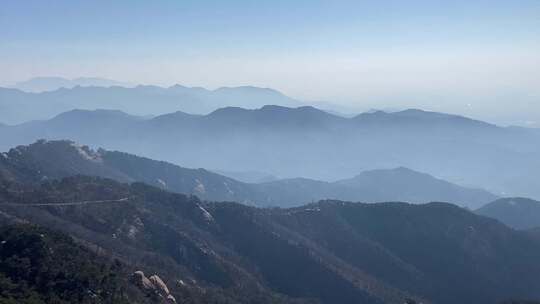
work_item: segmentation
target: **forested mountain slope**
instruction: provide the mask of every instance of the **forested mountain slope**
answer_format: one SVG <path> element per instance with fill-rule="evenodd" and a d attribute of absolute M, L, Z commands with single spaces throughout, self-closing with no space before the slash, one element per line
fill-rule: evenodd
<path fill-rule="evenodd" d="M 291 207 L 323 199 L 334 199 L 369 202 L 394 201 L 405 201 L 413 203 L 423 203 L 435 201 L 450 202 L 463 206 L 474 208 L 494 200 L 496 196 L 486 191 L 461 187 L 409 169 L 403 168 L 384 170 L 366 171 L 351 179 L 334 182 L 326 182 L 300 178 L 279 180 L 259 184 L 245 183 L 202 169 L 190 169 L 125 153 L 100 149 L 96 151 L 69 141 L 46 141 L 42 140 L 28 146 L 20 146 L 0 155 L 0 165 L 5 175 L 25 174 L 24 179 L 38 182 L 44 179 L 54 179 L 80 174 L 110 178 L 123 182 L 140 181 L 163 189 L 186 194 L 194 194 L 203 199 L 219 201 L 234 201 L 250 205 Z"/>
<path fill-rule="evenodd" d="M 449 204 L 437 203 L 418 205 L 399 203 L 366 204 L 326 201 L 290 209 L 260 209 L 233 203 L 204 203 L 194 197 L 171 193 L 138 183 L 127 185 L 104 179 L 85 177 L 73 177 L 58 181 L 51 181 L 21 192 L 17 181 L 3 182 L 0 207 L 2 219 L 7 222 L 24 220 L 61 230 L 102 248 L 134 264 L 157 273 L 168 282 L 183 281 L 171 292 L 177 299 L 191 295 L 195 297 L 201 288 L 216 297 L 235 298 L 241 303 L 260 297 L 259 303 L 270 303 L 280 298 L 315 299 L 323 303 L 400 303 L 406 298 L 414 298 L 425 303 L 453 303 L 458 299 L 465 302 L 492 303 L 511 298 L 534 298 L 540 296 L 537 277 L 540 272 L 537 258 L 540 253 L 540 242 L 528 233 L 515 231 L 495 221 Z M 61 202 L 86 202 L 71 205 Z"/>

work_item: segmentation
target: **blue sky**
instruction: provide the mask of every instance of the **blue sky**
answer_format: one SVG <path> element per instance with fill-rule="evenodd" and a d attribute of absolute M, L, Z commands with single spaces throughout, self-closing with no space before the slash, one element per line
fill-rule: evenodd
<path fill-rule="evenodd" d="M 97 76 L 132 82 L 165 85 L 177 83 L 211 88 L 226 85 L 253 85 L 273 87 L 297 98 L 329 101 L 357 107 L 400 107 L 415 106 L 457 112 L 476 106 L 479 110 L 489 106 L 496 100 L 519 99 L 521 108 L 537 105 L 540 85 L 540 0 L 492 1 L 255 1 L 39 1 L 5 0 L 0 11 L 0 84 L 7 84 L 36 76 Z"/>

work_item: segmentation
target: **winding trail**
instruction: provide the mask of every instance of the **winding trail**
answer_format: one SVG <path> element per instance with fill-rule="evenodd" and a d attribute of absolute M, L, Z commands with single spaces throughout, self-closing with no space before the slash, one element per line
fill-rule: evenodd
<path fill-rule="evenodd" d="M 128 202 L 130 198 L 126 197 L 124 198 L 113 200 L 106 200 L 84 201 L 73 202 L 51 203 L 0 203 L 0 207 L 3 206 L 30 207 L 49 206 L 76 206 L 85 205 L 96 204 L 115 203 Z"/>

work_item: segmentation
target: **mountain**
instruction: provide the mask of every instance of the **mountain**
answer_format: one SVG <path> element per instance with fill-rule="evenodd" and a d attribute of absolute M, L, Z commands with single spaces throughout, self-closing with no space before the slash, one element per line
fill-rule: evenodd
<path fill-rule="evenodd" d="M 212 90 L 195 87 L 191 88 L 178 85 L 166 88 L 155 86 L 139 86 L 131 87 L 89 79 L 79 79 L 77 85 L 70 85 L 71 81 L 63 85 L 56 85 L 57 89 L 37 93 L 11 88 L 0 88 L 0 121 L 10 124 L 17 124 L 28 121 L 48 119 L 63 112 L 78 109 L 92 110 L 99 109 L 117 109 L 134 115 L 143 116 L 164 114 L 179 111 L 198 114 L 206 114 L 219 108 L 230 106 L 249 108 L 261 107 L 267 104 L 273 104 L 287 106 L 299 106 L 303 103 L 272 89 L 253 87 L 231 87 Z M 43 87 L 53 87 L 48 84 L 49 79 L 45 77 Z M 54 83 L 61 82 L 63 80 L 50 80 Z M 34 87 L 38 86 L 22 84 L 26 87 Z"/>
<path fill-rule="evenodd" d="M 39 139 L 68 139 L 111 150 L 128 151 L 135 154 L 195 168 L 203 167 L 226 172 L 243 171 L 258 171 L 285 178 L 303 177 L 315 180 L 334 181 L 356 175 L 360 172 L 384 168 L 407 167 L 467 187 L 484 189 L 499 196 L 516 196 L 540 198 L 540 172 L 540 151 L 540 133 L 533 129 L 502 127 L 458 116 L 411 109 L 395 113 L 371 112 L 349 119 L 310 107 L 289 108 L 278 106 L 264 106 L 258 109 L 231 107 L 222 108 L 205 115 L 196 115 L 178 111 L 150 118 L 127 119 L 119 114 L 115 124 L 102 124 L 104 113 L 82 110 L 66 112 L 53 119 L 0 128 L 0 148 L 5 150 L 14 146 L 31 143 Z M 88 123 L 78 124 L 79 119 Z"/>
<path fill-rule="evenodd" d="M 83 87 L 111 87 L 113 86 L 130 87 L 134 86 L 128 83 L 116 81 L 108 79 L 92 77 L 83 77 L 72 79 L 68 79 L 60 77 L 36 77 L 28 80 L 16 83 L 13 87 L 14 88 L 22 91 L 34 93 L 39 93 L 47 91 L 54 91 L 63 88 L 70 89 L 78 86 Z"/>
<path fill-rule="evenodd" d="M 497 303 L 510 298 L 540 298 L 538 276 L 540 269 L 537 259 L 540 253 L 540 241 L 525 232 L 513 230 L 498 222 L 446 203 L 415 205 L 403 203 L 362 204 L 337 201 L 323 201 L 300 207 L 285 209 L 261 209 L 233 203 L 202 202 L 195 197 L 171 193 L 139 183 L 129 185 L 99 178 L 78 176 L 37 184 L 22 184 L 16 180 L 0 182 L 0 221 L 24 221 L 59 230 L 82 242 L 88 248 L 97 248 L 105 255 L 116 255 L 130 267 L 139 267 L 146 273 L 156 273 L 166 284 L 178 303 L 403 303 L 407 299 L 425 303 Z"/>
<path fill-rule="evenodd" d="M 79 174 L 109 178 L 122 182 L 141 182 L 178 193 L 193 194 L 205 200 L 226 201 L 233 201 L 261 206 L 273 206 L 290 207 L 324 199 L 336 199 L 369 202 L 394 201 L 404 201 L 416 203 L 439 201 L 451 202 L 472 208 L 494 200 L 496 196 L 485 191 L 461 187 L 409 169 L 401 168 L 386 170 L 367 171 L 351 179 L 331 183 L 301 178 L 278 180 L 260 183 L 246 183 L 202 169 L 190 169 L 125 153 L 100 149 L 96 151 L 69 141 L 49 141 L 41 140 L 29 146 L 19 146 L 0 156 L 0 174 L 6 176 L 17 176 L 17 172 L 21 172 L 17 178 L 25 181 L 39 182 L 46 179 L 57 179 Z M 105 120 L 98 126 L 108 126 Z M 85 120 L 79 119 L 83 125 Z"/>
<path fill-rule="evenodd" d="M 337 181 L 336 184 L 350 188 L 349 192 L 366 193 L 366 197 L 363 201 L 377 202 L 386 201 L 400 201 L 424 203 L 437 201 L 440 202 L 453 202 L 463 206 L 474 208 L 496 199 L 496 196 L 484 190 L 462 187 L 434 177 L 428 174 L 422 173 L 403 167 L 386 170 L 372 170 L 363 172 L 353 178 L 344 180 Z"/>
<path fill-rule="evenodd" d="M 496 219 L 512 228 L 523 230 L 535 228 L 540 228 L 540 202 L 535 200 L 524 198 L 502 198 L 483 206 L 474 212 L 478 214 Z"/>
<path fill-rule="evenodd" d="M 313 129 L 332 128 L 337 124 L 346 122 L 346 119 L 309 106 L 294 108 L 290 108 L 273 105 L 266 105 L 258 109 L 250 110 L 237 107 L 232 107 L 222 108 L 214 111 L 204 118 L 209 122 L 220 125 L 227 124 L 232 125 L 236 124 L 243 127 L 276 128 L 298 128 Z"/>
<path fill-rule="evenodd" d="M 206 91 L 201 91 L 202 95 L 211 95 L 213 99 L 220 102 L 222 107 L 225 105 L 244 107 L 251 108 L 259 107 L 264 105 L 273 104 L 293 106 L 297 106 L 301 104 L 300 102 L 291 98 L 276 90 L 269 88 L 264 88 L 252 86 L 240 86 L 238 87 L 221 87 L 210 92 Z"/>
<path fill-rule="evenodd" d="M 462 187 L 407 168 L 400 167 L 393 169 L 382 169 L 365 171 L 355 177 L 334 182 L 326 182 L 301 178 L 278 180 L 259 184 L 259 186 L 268 197 L 278 197 L 281 207 L 289 201 L 289 206 L 294 206 L 293 202 L 299 202 L 306 203 L 323 199 L 335 199 L 366 202 L 379 202 L 396 201 L 417 203 L 440 202 L 450 202 L 470 208 L 476 208 L 497 198 L 496 196 L 484 190 Z"/>
<path fill-rule="evenodd" d="M 228 201 L 237 201 L 252 204 L 256 196 L 255 191 L 248 185 L 203 169 L 193 169 L 183 168 L 169 163 L 157 161 L 120 152 L 101 150 L 95 151 L 86 146 L 79 145 L 69 141 L 46 141 L 42 140 L 28 146 L 20 146 L 0 155 L 0 175 L 9 180 L 20 180 L 30 183 L 38 183 L 44 180 L 59 179 L 80 174 L 114 179 L 121 182 L 134 182 L 139 181 L 167 190 L 188 194 L 195 194 L 204 199 Z"/>
<path fill-rule="evenodd" d="M 275 176 L 264 172 L 252 171 L 229 171 L 211 170 L 217 173 L 237 180 L 246 183 L 261 183 L 275 181 L 279 179 Z"/>
<path fill-rule="evenodd" d="M 388 125 L 398 124 L 400 127 L 409 126 L 434 125 L 439 127 L 446 126 L 452 127 L 453 126 L 460 125 L 460 127 L 468 126 L 475 127 L 485 127 L 487 128 L 494 127 L 494 125 L 480 121 L 467 118 L 462 116 L 421 110 L 419 109 L 409 109 L 395 112 L 376 111 L 368 112 L 360 114 L 353 118 L 356 123 L 366 125 L 373 124 L 371 123 L 379 124 L 383 122 Z"/>

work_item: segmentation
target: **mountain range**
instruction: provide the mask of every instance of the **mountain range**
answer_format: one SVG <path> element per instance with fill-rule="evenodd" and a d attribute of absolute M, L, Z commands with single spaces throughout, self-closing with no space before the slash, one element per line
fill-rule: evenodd
<path fill-rule="evenodd" d="M 540 202 L 535 200 L 524 198 L 502 198 L 488 204 L 474 211 L 478 214 L 494 218 L 511 227 L 522 230 L 540 228 Z"/>
<path fill-rule="evenodd" d="M 39 139 L 68 139 L 109 150 L 127 151 L 145 157 L 162 160 L 194 168 L 210 168 L 220 171 L 258 171 L 285 178 L 303 177 L 322 181 L 336 181 L 370 170 L 406 167 L 464 186 L 484 189 L 498 196 L 519 196 L 540 198 L 540 132 L 535 129 L 499 126 L 459 116 L 412 109 L 393 113 L 379 112 L 364 113 L 351 118 L 346 118 L 328 113 L 312 107 L 289 108 L 278 106 L 265 106 L 258 109 L 246 109 L 235 107 L 222 108 L 205 115 L 198 115 L 176 112 L 150 118 L 129 115 L 119 111 L 105 110 L 90 111 L 76 110 L 63 113 L 49 120 L 0 127 L 0 148 L 5 150 L 18 145 L 27 145 Z"/>
<path fill-rule="evenodd" d="M 145 116 L 162 114 L 179 111 L 198 114 L 205 114 L 225 106 L 235 106 L 249 108 L 256 108 L 268 104 L 274 104 L 286 106 L 298 106 L 302 103 L 275 90 L 250 86 L 234 87 L 224 87 L 213 90 L 197 87 L 188 87 L 176 85 L 167 88 L 155 86 L 143 86 L 127 87 L 123 84 L 97 79 L 78 79 L 71 81 L 66 80 L 66 84 L 55 90 L 40 92 L 25 92 L 23 87 L 48 87 L 50 82 L 56 83 L 65 81 L 46 78 L 42 80 L 33 80 L 29 83 L 19 85 L 23 90 L 12 88 L 0 88 L 0 121 L 9 124 L 17 124 L 28 121 L 48 119 L 63 112 L 79 109 L 93 110 L 102 108 L 107 109 L 117 109 L 135 115 Z"/>
<path fill-rule="evenodd" d="M 317 201 L 321 199 L 335 199 L 351 201 L 372 202 L 405 202 L 418 203 L 441 202 L 450 202 L 473 209 L 497 198 L 498 197 L 484 190 L 462 187 L 434 177 L 430 175 L 402 167 L 391 169 L 381 169 L 365 171 L 352 178 L 339 180 L 334 182 L 323 182 L 301 178 L 278 180 L 259 184 L 267 193 L 271 193 L 278 197 L 275 201 L 292 202 L 304 202 Z"/>
<path fill-rule="evenodd" d="M 79 174 L 109 178 L 122 182 L 141 182 L 173 192 L 196 195 L 204 200 L 225 201 L 235 201 L 250 205 L 290 207 L 324 199 L 334 199 L 369 202 L 400 201 L 415 203 L 440 202 L 451 202 L 474 209 L 496 199 L 496 196 L 486 191 L 461 187 L 433 177 L 405 168 L 366 171 L 352 178 L 332 182 L 328 182 L 299 178 L 257 183 L 246 183 L 203 169 L 189 169 L 165 162 L 153 160 L 121 152 L 109 151 L 103 149 L 93 150 L 88 147 L 68 141 L 49 141 L 41 140 L 28 146 L 19 146 L 0 156 L 0 174 L 7 179 L 17 179 L 35 183 L 50 179 L 57 179 Z M 17 168 L 23 164 L 27 168 L 25 176 L 16 176 Z"/>
<path fill-rule="evenodd" d="M 19 82 L 18 82 L 10 88 L 12 88 L 27 92 L 38 93 L 49 91 L 54 91 L 62 88 L 69 89 L 79 86 L 82 87 L 111 87 L 115 86 L 126 87 L 130 87 L 135 86 L 132 84 L 108 79 L 93 77 L 81 77 L 73 79 L 69 79 L 61 77 L 35 77 L 28 80 Z"/>
<path fill-rule="evenodd" d="M 356 203 L 333 199 L 323 200 L 303 205 L 296 200 L 292 208 L 289 201 L 314 195 L 354 195 L 371 195 L 375 197 L 406 197 L 417 200 L 435 195 L 463 198 L 489 199 L 493 195 L 477 190 L 466 189 L 406 168 L 367 171 L 349 179 L 327 182 L 296 178 L 253 184 L 241 182 L 203 169 L 190 169 L 121 152 L 90 148 L 70 141 L 40 141 L 27 146 L 17 146 L 0 156 L 0 303 L 27 303 L 144 303 L 292 303 L 365 303 L 382 304 L 405 303 L 499 303 L 509 299 L 540 299 L 539 273 L 540 235 L 534 228 L 524 231 L 512 229 L 499 221 L 448 203 L 411 204 L 398 202 Z M 282 203 L 283 208 L 261 208 L 222 200 L 238 200 L 249 195 L 256 198 L 264 195 Z M 134 119 L 119 112 L 109 112 L 114 117 Z M 269 204 L 245 199 L 244 203 Z"/>
<path fill-rule="evenodd" d="M 404 303 L 494 303 L 513 298 L 540 298 L 539 268 L 540 240 L 526 232 L 515 231 L 497 221 L 477 215 L 451 204 L 437 203 L 414 205 L 403 203 L 362 204 L 339 201 L 323 201 L 295 208 L 260 209 L 233 203 L 202 202 L 195 197 L 172 193 L 139 183 L 121 184 L 111 180 L 79 175 L 35 184 L 18 178 L 0 179 L 0 224 L 32 223 L 68 234 L 82 246 L 104 258 L 117 259 L 125 270 L 113 272 L 121 287 L 130 269 L 159 276 L 176 303 Z M 17 279 L 15 269 L 24 270 L 27 265 L 14 258 L 2 264 L 12 268 L 0 268 L 0 278 Z M 20 163 L 12 176 L 26 176 L 35 169 Z M 56 289 L 45 289 L 52 294 L 64 292 L 67 285 L 58 285 Z M 92 285 L 102 275 L 98 272 L 88 278 Z M 20 240 L 9 238 L 1 246 Z M 96 284 L 87 288 L 94 294 Z M 73 275 L 68 267 L 63 275 Z M 50 265 L 62 262 L 53 259 Z M 122 295 L 131 295 L 126 288 Z M 59 282 L 60 273 L 53 282 Z M 79 277 L 85 273 L 80 268 Z"/>

